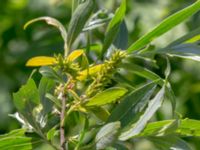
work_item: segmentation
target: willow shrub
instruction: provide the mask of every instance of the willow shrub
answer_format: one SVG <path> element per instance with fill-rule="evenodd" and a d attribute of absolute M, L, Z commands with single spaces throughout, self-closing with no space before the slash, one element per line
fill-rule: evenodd
<path fill-rule="evenodd" d="M 188 18 L 197 12 L 200 8 L 200 0 L 190 6 L 170 16 L 164 20 L 149 32 L 140 38 L 126 49 L 127 42 L 126 24 L 124 19 L 126 11 L 126 0 L 122 0 L 120 6 L 112 16 L 106 12 L 100 11 L 94 12 L 96 3 L 95 0 L 87 0 L 80 2 L 73 0 L 73 6 L 72 17 L 67 29 L 57 20 L 50 17 L 42 17 L 34 19 L 25 24 L 24 28 L 38 21 L 44 21 L 49 25 L 56 27 L 59 30 L 64 42 L 64 52 L 59 54 L 54 54 L 54 57 L 44 56 L 37 56 L 30 59 L 26 64 L 29 67 L 37 67 L 37 71 L 33 71 L 26 84 L 21 87 L 18 92 L 13 94 L 13 100 L 18 112 L 13 116 L 22 124 L 22 128 L 0 136 L 0 150 L 9 150 L 17 148 L 21 150 L 26 150 L 33 149 L 43 143 L 47 143 L 57 150 L 76 149 L 134 149 L 134 145 L 142 139 L 148 139 L 160 150 L 176 149 L 187 150 L 191 149 L 188 145 L 181 137 L 194 136 L 200 136 L 200 121 L 181 117 L 175 113 L 176 104 L 176 100 L 168 78 L 171 72 L 169 57 L 178 57 L 200 61 L 200 48 L 198 44 L 198 36 L 200 32 L 198 28 L 163 48 L 157 48 L 156 45 L 152 46 L 151 42 Z M 170 100 L 172 105 L 172 116 L 171 120 L 166 120 L 152 121 L 152 117 L 162 105 L 164 100 Z M 105 37 L 102 43 L 92 43 L 92 30 L 104 27 L 107 25 L 105 32 Z M 166 67 L 162 77 L 152 70 L 158 65 L 154 56 L 158 56 L 166 62 Z M 38 73 L 42 76 L 38 85 L 35 82 L 32 77 L 33 73 Z M 140 76 L 140 80 L 135 84 L 131 79 L 136 76 Z M 78 46 L 84 36 L 86 43 Z"/>

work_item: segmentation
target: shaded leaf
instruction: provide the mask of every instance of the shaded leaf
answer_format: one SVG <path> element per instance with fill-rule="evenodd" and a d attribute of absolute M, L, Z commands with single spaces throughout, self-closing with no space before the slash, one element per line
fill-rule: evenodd
<path fill-rule="evenodd" d="M 83 3 L 79 4 L 72 16 L 72 18 L 69 24 L 68 31 L 68 40 L 67 38 L 68 47 L 71 48 L 71 46 L 77 37 L 82 31 L 82 28 L 83 30 L 85 24 L 89 18 L 92 13 L 92 12 L 95 7 L 95 0 L 87 0 Z"/>
<path fill-rule="evenodd" d="M 89 108 L 89 109 L 96 117 L 105 122 L 106 122 L 110 114 L 107 110 L 102 107 L 95 107 L 93 108 Z"/>
<path fill-rule="evenodd" d="M 108 21 L 112 19 L 113 14 L 109 13 L 104 9 L 102 10 L 97 11 L 94 15 L 93 13 L 93 15 L 86 26 L 85 26 L 83 30 L 84 32 L 86 31 L 90 31 L 97 28 L 102 26 L 106 24 Z"/>
<path fill-rule="evenodd" d="M 119 31 L 113 43 L 113 44 L 117 49 L 121 49 L 123 50 L 127 49 L 128 41 L 128 31 L 125 21 L 122 21 L 121 25 L 120 23 Z"/>
<path fill-rule="evenodd" d="M 137 75 L 143 77 L 147 79 L 149 79 L 153 81 L 158 80 L 160 80 L 161 84 L 163 82 L 160 76 L 159 76 L 155 73 L 146 68 L 143 67 L 132 63 L 122 63 L 121 66 L 122 68 L 126 69 L 129 73 L 132 72 Z"/>
<path fill-rule="evenodd" d="M 107 28 L 105 36 L 104 43 L 102 50 L 102 57 L 109 47 L 114 40 L 119 30 L 120 25 L 123 20 L 124 16 L 125 16 L 126 8 L 126 0 L 122 0 L 120 7 L 117 9 L 114 16 L 110 22 Z"/>
<path fill-rule="evenodd" d="M 196 43 L 187 43 L 189 44 L 185 44 L 177 45 L 172 47 L 168 47 L 163 49 L 158 50 L 156 53 L 166 54 L 170 56 L 178 57 L 186 59 L 192 59 L 190 60 L 200 61 L 200 46 Z"/>
<path fill-rule="evenodd" d="M 171 47 L 185 43 L 193 43 L 197 41 L 199 39 L 194 40 L 194 38 L 198 37 L 200 34 L 200 27 L 190 32 L 178 39 L 169 44 L 167 47 Z"/>
<path fill-rule="evenodd" d="M 45 66 L 44 66 L 40 68 L 39 71 L 43 76 L 48 78 L 52 79 L 57 82 L 63 82 L 62 78 L 55 72 L 57 71 L 54 71 L 51 67 Z"/>
<path fill-rule="evenodd" d="M 21 87 L 19 91 L 13 94 L 14 103 L 17 109 L 22 113 L 26 114 L 26 111 L 25 111 L 27 107 L 27 105 L 30 105 L 31 111 L 35 106 L 39 105 L 40 100 L 39 95 L 36 84 L 35 83 L 33 79 L 29 79 L 27 83 Z"/>
<path fill-rule="evenodd" d="M 55 85 L 55 82 L 52 80 L 48 78 L 44 77 L 42 77 L 39 84 L 38 91 L 39 89 L 40 99 L 41 103 L 43 107 L 43 113 L 45 114 L 49 113 L 52 109 L 53 103 L 46 98 L 46 93 L 54 92 L 53 91 L 53 89 Z"/>
<path fill-rule="evenodd" d="M 144 129 L 147 123 L 158 109 L 161 105 L 164 99 L 165 87 L 164 85 L 162 88 L 156 95 L 149 103 L 147 108 L 146 109 L 144 113 L 135 124 L 130 125 L 123 131 L 122 132 L 119 138 L 119 139 L 123 141 L 129 139 L 138 134 Z"/>
<path fill-rule="evenodd" d="M 34 109 L 40 104 L 40 99 L 38 90 L 36 85 L 33 79 L 29 79 L 27 83 L 21 87 L 19 91 L 13 94 L 13 98 L 14 102 L 15 105 L 18 110 L 29 123 L 31 126 L 37 130 L 39 130 L 40 126 L 40 122 L 36 121 L 37 116 L 38 112 Z"/>
<path fill-rule="evenodd" d="M 189 17 L 193 15 L 195 13 L 200 9 L 200 1 L 198 1 L 196 2 L 190 6 L 186 8 L 181 10 L 178 12 L 170 16 L 164 20 L 162 22 L 149 32 L 134 43 L 129 47 L 127 51 L 130 52 L 141 49 L 142 48 L 158 37 L 165 33 L 171 29 L 185 20 Z"/>
<path fill-rule="evenodd" d="M 97 94 L 93 97 L 89 99 L 86 105 L 87 106 L 99 106 L 114 102 L 124 95 L 127 91 L 125 88 L 115 87 L 107 89 L 102 92 Z"/>
<path fill-rule="evenodd" d="M 97 134 L 95 139 L 96 147 L 97 150 L 104 149 L 112 144 L 117 138 L 117 137 L 119 130 L 120 126 L 120 122 L 111 122 L 113 123 L 109 123 L 105 125 L 101 128 Z"/>
<path fill-rule="evenodd" d="M 154 143 L 157 148 L 159 148 L 159 150 L 169 150 L 167 149 L 172 150 L 192 150 L 187 143 L 183 140 L 174 135 L 168 135 L 170 136 L 159 137 L 155 137 L 147 138 Z"/>
<path fill-rule="evenodd" d="M 131 122 L 136 121 L 138 118 L 141 112 L 144 108 L 149 100 L 155 89 L 155 83 L 149 83 L 135 90 L 130 93 L 122 100 L 120 104 L 119 103 L 111 113 L 110 118 L 109 116 L 108 122 L 113 122 L 119 120 L 121 123 L 122 127 L 126 125 Z"/>

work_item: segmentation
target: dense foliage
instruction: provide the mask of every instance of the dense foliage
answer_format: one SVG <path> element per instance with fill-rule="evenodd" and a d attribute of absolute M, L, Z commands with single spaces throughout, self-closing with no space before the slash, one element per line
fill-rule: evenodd
<path fill-rule="evenodd" d="M 192 148 L 181 138 L 186 137 L 200 137 L 200 121 L 193 119 L 183 118 L 176 110 L 176 104 L 177 100 L 172 87 L 170 77 L 173 73 L 171 67 L 175 57 L 196 61 L 200 61 L 199 52 L 199 38 L 200 28 L 196 29 L 162 47 L 153 42 L 157 38 L 161 36 L 196 13 L 200 10 L 200 1 L 197 1 L 189 6 L 169 16 L 147 33 L 142 36 L 132 43 L 128 44 L 128 31 L 125 17 L 127 10 L 127 5 L 128 1 L 122 0 L 119 7 L 114 14 L 104 10 L 105 9 L 96 10 L 100 5 L 98 1 L 92 0 L 88 0 L 82 1 L 74 0 L 72 4 L 72 16 L 66 31 L 65 26 L 56 19 L 51 17 L 39 17 L 28 22 L 24 25 L 24 29 L 31 28 L 29 26 L 38 21 L 44 21 L 49 25 L 57 28 L 63 40 L 63 52 L 54 53 L 50 56 L 36 56 L 27 60 L 26 67 L 38 67 L 33 70 L 26 83 L 18 91 L 13 94 L 13 102 L 18 111 L 11 116 L 15 118 L 23 125 L 21 129 L 14 130 L 6 134 L 0 136 L 0 149 L 15 149 L 16 147 L 27 150 L 36 148 L 44 143 L 48 144 L 54 149 L 137 149 L 139 143 L 145 140 L 149 141 L 148 149 L 155 149 L 164 150 L 171 149 L 180 149 L 187 150 Z M 167 104 L 168 117 L 166 121 L 158 118 L 162 113 L 161 106 L 165 105 L 166 101 L 171 103 L 171 108 Z M 103 31 L 106 34 L 96 34 Z M 35 76 L 39 76 L 38 78 L 34 80 Z M 154 114 L 158 115 L 157 119 Z"/>

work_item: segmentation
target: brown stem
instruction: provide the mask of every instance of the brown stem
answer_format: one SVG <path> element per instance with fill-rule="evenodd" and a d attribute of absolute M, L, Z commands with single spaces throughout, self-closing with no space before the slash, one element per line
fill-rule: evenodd
<path fill-rule="evenodd" d="M 64 145 L 66 145 L 65 132 L 64 126 L 65 116 L 66 101 L 66 96 L 62 94 L 61 96 L 62 106 L 60 116 L 60 144 L 61 150 L 66 150 L 66 146 Z"/>

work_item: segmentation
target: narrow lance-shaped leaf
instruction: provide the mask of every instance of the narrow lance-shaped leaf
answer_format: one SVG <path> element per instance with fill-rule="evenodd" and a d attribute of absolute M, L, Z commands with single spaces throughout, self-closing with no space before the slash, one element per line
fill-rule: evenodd
<path fill-rule="evenodd" d="M 122 21 L 121 25 L 120 23 L 119 31 L 115 39 L 114 40 L 113 44 L 117 49 L 121 49 L 123 50 L 127 49 L 128 41 L 128 31 L 125 21 Z"/>
<path fill-rule="evenodd" d="M 157 137 L 149 137 L 148 139 L 153 142 L 156 147 L 160 150 L 192 150 L 188 144 L 186 142 L 175 135 L 167 135 L 169 136 Z"/>
<path fill-rule="evenodd" d="M 127 69 L 127 70 L 130 74 L 131 72 L 139 76 L 143 77 L 147 79 L 149 79 L 153 81 L 158 80 L 160 85 L 163 85 L 163 81 L 161 77 L 155 73 L 148 69 L 138 65 L 131 63 L 125 63 L 127 62 L 121 64 L 122 69 L 125 69 L 123 68 Z"/>
<path fill-rule="evenodd" d="M 182 44 L 170 47 L 167 47 L 156 51 L 156 53 L 164 54 L 168 55 L 172 57 L 178 57 L 186 59 L 188 59 L 196 61 L 200 61 L 200 45 L 199 47 L 198 43 L 188 43 L 186 44 Z"/>
<path fill-rule="evenodd" d="M 95 140 L 96 145 L 96 149 L 99 150 L 104 149 L 110 146 L 117 138 L 117 137 L 119 130 L 120 126 L 120 122 L 111 122 L 113 123 L 109 123 L 102 127 L 97 134 Z"/>
<path fill-rule="evenodd" d="M 114 16 L 110 22 L 106 31 L 106 33 L 104 43 L 102 50 L 102 58 L 104 54 L 114 40 L 118 32 L 118 30 L 120 26 L 120 25 L 122 22 L 125 15 L 126 9 L 126 0 L 122 0 L 120 7 L 117 9 Z"/>
<path fill-rule="evenodd" d="M 49 100 L 46 98 L 46 93 L 54 92 L 53 91 L 53 87 L 55 86 L 55 82 L 52 80 L 48 78 L 44 77 L 42 77 L 40 81 L 38 89 L 40 96 L 40 100 L 42 104 L 43 108 L 43 113 L 45 114 L 49 113 L 52 109 L 53 103 Z"/>
<path fill-rule="evenodd" d="M 68 33 L 68 40 L 67 38 L 68 47 L 71 48 L 71 46 L 77 37 L 82 31 L 82 28 L 83 30 L 85 24 L 89 18 L 92 13 L 92 12 L 95 7 L 95 0 L 87 0 L 83 3 L 79 4 L 72 16 L 72 18 L 69 24 Z"/>
<path fill-rule="evenodd" d="M 165 90 L 165 86 L 164 85 L 161 89 L 156 95 L 149 103 L 147 108 L 146 109 L 144 113 L 135 124 L 132 124 L 129 126 L 123 131 L 122 132 L 120 136 L 119 135 L 119 139 L 123 141 L 127 140 L 140 133 L 145 127 L 147 123 L 158 109 L 161 105 L 163 101 L 164 97 Z"/>
<path fill-rule="evenodd" d="M 52 65 L 57 63 L 56 59 L 54 57 L 42 56 L 36 56 L 38 57 L 34 57 L 30 59 L 27 61 L 26 66 L 31 67 L 36 67 L 43 66 Z"/>
<path fill-rule="evenodd" d="M 174 134 L 176 134 L 187 137 L 188 136 L 195 136 L 200 137 L 200 122 L 199 120 L 187 119 L 182 119 L 179 124 L 177 128 L 174 130 Z M 149 123 L 148 123 L 143 131 L 139 134 L 134 137 L 140 137 L 155 136 L 160 135 L 161 131 L 166 126 L 168 126 L 177 120 L 163 120 L 165 121 L 160 121 Z"/>
<path fill-rule="evenodd" d="M 66 58 L 70 61 L 73 61 L 79 57 L 84 54 L 84 50 L 79 49 L 81 50 L 76 50 L 69 54 L 70 55 Z"/>
<path fill-rule="evenodd" d="M 65 28 L 59 21 L 54 18 L 46 16 L 45 17 L 41 17 L 33 19 L 29 21 L 24 25 L 24 29 L 26 29 L 30 24 L 40 21 L 44 21 L 48 24 L 53 26 L 59 29 L 60 32 L 65 44 L 64 43 L 64 48 L 66 51 L 67 47 L 67 33 Z"/>
<path fill-rule="evenodd" d="M 128 52 L 130 52 L 141 49 L 142 48 L 148 44 L 156 38 L 160 36 L 168 31 L 185 20 L 186 19 L 191 16 L 195 13 L 200 9 L 200 2 L 199 0 L 190 6 L 174 14 L 167 18 L 163 21 L 157 26 L 152 30 L 138 40 L 134 43 L 128 48 Z"/>
<path fill-rule="evenodd" d="M 102 92 L 95 95 L 95 96 L 88 100 L 88 104 L 87 102 L 86 106 L 99 106 L 107 104 L 115 101 L 124 95 L 127 91 L 125 88 L 115 87 L 108 89 Z"/>
<path fill-rule="evenodd" d="M 182 44 L 183 43 L 190 43 L 197 42 L 193 39 L 196 37 L 199 37 L 200 33 L 200 27 L 190 32 L 178 39 L 169 44 L 167 47 L 171 47 Z"/>
<path fill-rule="evenodd" d="M 135 90 L 129 94 L 125 97 L 124 98 L 120 104 L 118 104 L 112 112 L 108 120 L 108 122 L 111 122 L 119 120 L 121 122 L 122 126 L 122 127 L 126 125 L 131 122 L 136 121 L 137 118 L 138 120 L 138 115 L 139 115 L 146 105 L 155 89 L 155 83 L 153 82 L 151 82 Z"/>

